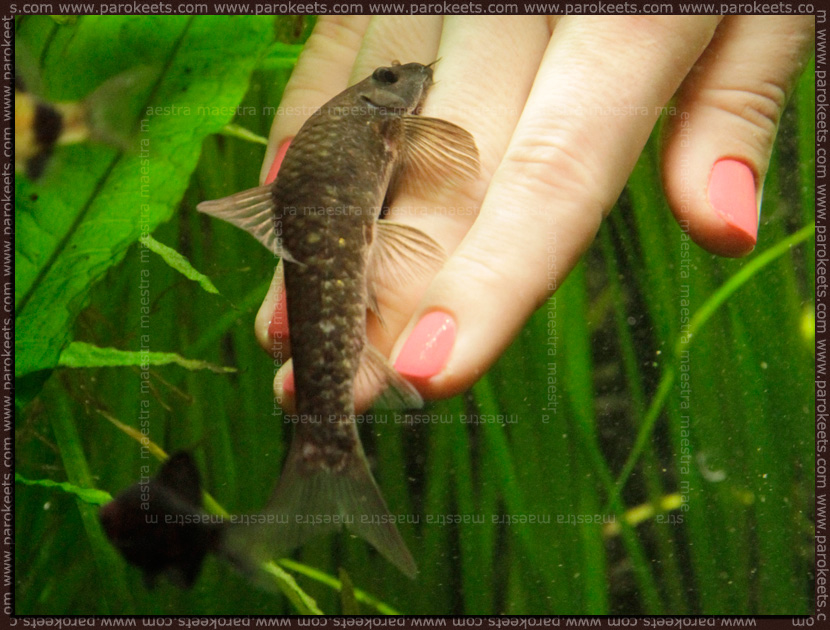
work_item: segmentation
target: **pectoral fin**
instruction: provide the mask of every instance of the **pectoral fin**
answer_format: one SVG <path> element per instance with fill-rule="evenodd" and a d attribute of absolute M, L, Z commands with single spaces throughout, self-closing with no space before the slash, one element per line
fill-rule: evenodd
<path fill-rule="evenodd" d="M 375 348 L 367 343 L 364 347 L 359 368 L 355 380 L 355 390 L 360 389 L 364 391 L 379 391 L 383 392 L 375 399 L 375 404 L 382 407 L 399 409 L 408 408 L 419 408 L 424 404 L 420 395 L 412 385 L 398 373 L 385 357 Z"/>
<path fill-rule="evenodd" d="M 234 195 L 217 200 L 202 202 L 197 206 L 197 210 L 228 222 L 250 233 L 274 254 L 291 262 L 297 262 L 284 248 L 277 232 L 281 232 L 277 227 L 280 223 L 280 216 L 275 213 L 275 207 L 271 185 L 266 185 L 240 192 Z"/>
<path fill-rule="evenodd" d="M 369 306 L 382 321 L 377 303 L 377 292 L 382 287 L 389 289 L 404 286 L 412 279 L 436 270 L 447 259 L 443 249 L 429 236 L 416 228 L 403 224 L 382 220 L 378 220 L 375 226 L 375 236 L 370 255 L 367 271 L 367 285 L 369 292 Z"/>
<path fill-rule="evenodd" d="M 418 194 L 431 194 L 453 185 L 459 185 L 472 180 L 478 175 L 480 165 L 478 151 L 473 137 L 469 132 L 450 122 L 438 119 L 420 116 L 404 116 L 403 121 L 405 139 L 400 163 L 393 184 L 394 191 L 404 190 Z"/>

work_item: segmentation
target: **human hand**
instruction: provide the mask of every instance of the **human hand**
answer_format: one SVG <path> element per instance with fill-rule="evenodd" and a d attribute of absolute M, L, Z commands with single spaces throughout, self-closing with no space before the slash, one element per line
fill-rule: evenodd
<path fill-rule="evenodd" d="M 286 144 L 311 112 L 347 87 L 394 60 L 428 63 L 440 59 L 423 113 L 459 124 L 475 136 L 482 160 L 479 180 L 460 189 L 444 191 L 440 200 L 403 195 L 395 199 L 389 218 L 416 226 L 436 240 L 451 255 L 437 275 L 378 298 L 385 325 L 370 317 L 368 337 L 427 398 L 447 398 L 470 387 L 507 347 L 531 313 L 553 293 L 592 242 L 601 221 L 615 203 L 664 106 L 677 92 L 676 111 L 666 123 L 663 148 L 663 186 L 675 217 L 701 247 L 724 256 L 742 256 L 751 251 L 756 243 L 760 197 L 781 112 L 813 46 L 814 19 L 810 16 L 649 17 L 387 17 L 320 18 L 289 83 L 281 105 L 304 112 L 275 118 L 260 180 L 273 179 Z M 276 356 L 290 356 L 280 267 L 257 317 L 255 334 L 262 345 Z M 289 360 L 275 377 L 275 394 L 286 409 L 293 407 Z M 367 408 L 374 392 L 356 392 L 356 407 Z"/>

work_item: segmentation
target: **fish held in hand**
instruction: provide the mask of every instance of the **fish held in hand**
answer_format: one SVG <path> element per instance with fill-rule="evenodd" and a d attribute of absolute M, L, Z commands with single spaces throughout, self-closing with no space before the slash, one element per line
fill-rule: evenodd
<path fill-rule="evenodd" d="M 285 285 L 296 394 L 295 434 L 280 479 L 264 512 L 282 517 L 262 528 L 242 526 L 229 529 L 227 543 L 235 555 L 249 553 L 263 559 L 289 552 L 312 536 L 344 526 L 366 540 L 407 575 L 414 576 L 417 570 L 372 475 L 355 426 L 354 387 L 383 392 L 385 400 L 407 408 L 423 404 L 419 394 L 366 339 L 366 315 L 369 308 L 382 320 L 377 298 L 380 288 L 401 286 L 409 276 L 434 270 L 444 259 L 444 253 L 431 237 L 413 227 L 380 219 L 383 205 L 403 189 L 426 195 L 475 179 L 479 171 L 478 152 L 472 135 L 450 122 L 417 115 L 432 81 L 432 68 L 416 63 L 377 68 L 369 77 L 338 95 L 312 115 L 293 139 L 274 182 L 224 199 L 201 203 L 198 209 L 247 230 L 285 262 Z"/>

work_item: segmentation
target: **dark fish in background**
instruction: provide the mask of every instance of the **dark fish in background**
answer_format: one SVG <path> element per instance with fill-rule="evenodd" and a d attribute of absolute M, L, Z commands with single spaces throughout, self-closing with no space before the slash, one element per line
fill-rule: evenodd
<path fill-rule="evenodd" d="M 142 66 L 128 70 L 108 79 L 80 102 L 53 103 L 41 98 L 27 89 L 29 82 L 17 76 L 15 82 L 15 172 L 24 172 L 31 180 L 40 177 L 56 147 L 92 141 L 107 144 L 127 151 L 130 145 L 130 138 L 135 131 L 134 118 L 129 115 L 131 109 L 127 105 L 140 92 L 148 88 L 153 75 L 147 67 Z"/>
<path fill-rule="evenodd" d="M 318 534 L 340 528 L 341 524 L 369 542 L 410 578 L 418 571 L 372 476 L 355 425 L 354 386 L 388 388 L 385 397 L 409 408 L 423 404 L 418 393 L 366 339 L 366 310 L 371 308 L 378 316 L 377 289 L 402 285 L 408 274 L 423 272 L 440 263 L 445 255 L 433 239 L 413 227 L 379 219 L 384 202 L 405 188 L 428 193 L 472 180 L 478 173 L 478 152 L 472 135 L 450 122 L 416 115 L 432 82 L 432 68 L 417 63 L 377 68 L 371 76 L 336 96 L 311 116 L 291 143 L 274 183 L 199 205 L 198 209 L 245 229 L 285 261 L 285 282 L 296 394 L 295 435 L 279 481 L 264 513 L 283 516 L 276 525 L 231 527 L 226 540 L 233 553 L 261 560 L 281 556 Z"/>
<path fill-rule="evenodd" d="M 202 511 L 202 498 L 199 474 L 190 456 L 183 451 L 168 459 L 154 478 L 145 483 L 138 483 L 121 492 L 114 500 L 101 508 L 99 515 L 106 534 L 127 561 L 143 571 L 145 584 L 152 589 L 159 574 L 168 575 L 175 584 L 190 588 L 197 578 L 205 556 L 210 551 L 219 551 L 226 525 L 219 517 L 209 516 Z"/>

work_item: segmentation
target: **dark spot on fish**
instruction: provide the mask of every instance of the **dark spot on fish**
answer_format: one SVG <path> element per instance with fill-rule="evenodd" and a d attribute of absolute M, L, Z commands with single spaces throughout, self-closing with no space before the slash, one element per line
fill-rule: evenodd
<path fill-rule="evenodd" d="M 49 146 L 55 143 L 59 137 L 63 129 L 63 118 L 57 110 L 50 106 L 40 103 L 36 105 L 34 128 L 35 132 L 36 142 L 40 145 L 45 146 Z"/>
<path fill-rule="evenodd" d="M 39 196 L 37 194 L 33 194 L 31 195 L 30 196 L 30 201 L 35 202 L 38 200 Z"/>
<path fill-rule="evenodd" d="M 52 152 L 51 147 L 42 150 L 26 162 L 25 171 L 27 176 L 31 179 L 36 179 L 40 177 L 44 171 L 47 165 Z"/>
<path fill-rule="evenodd" d="M 381 83 L 388 84 L 393 84 L 397 82 L 398 78 L 397 74 L 389 68 L 385 67 L 380 67 L 375 70 L 373 74 L 373 78 L 377 81 Z"/>

